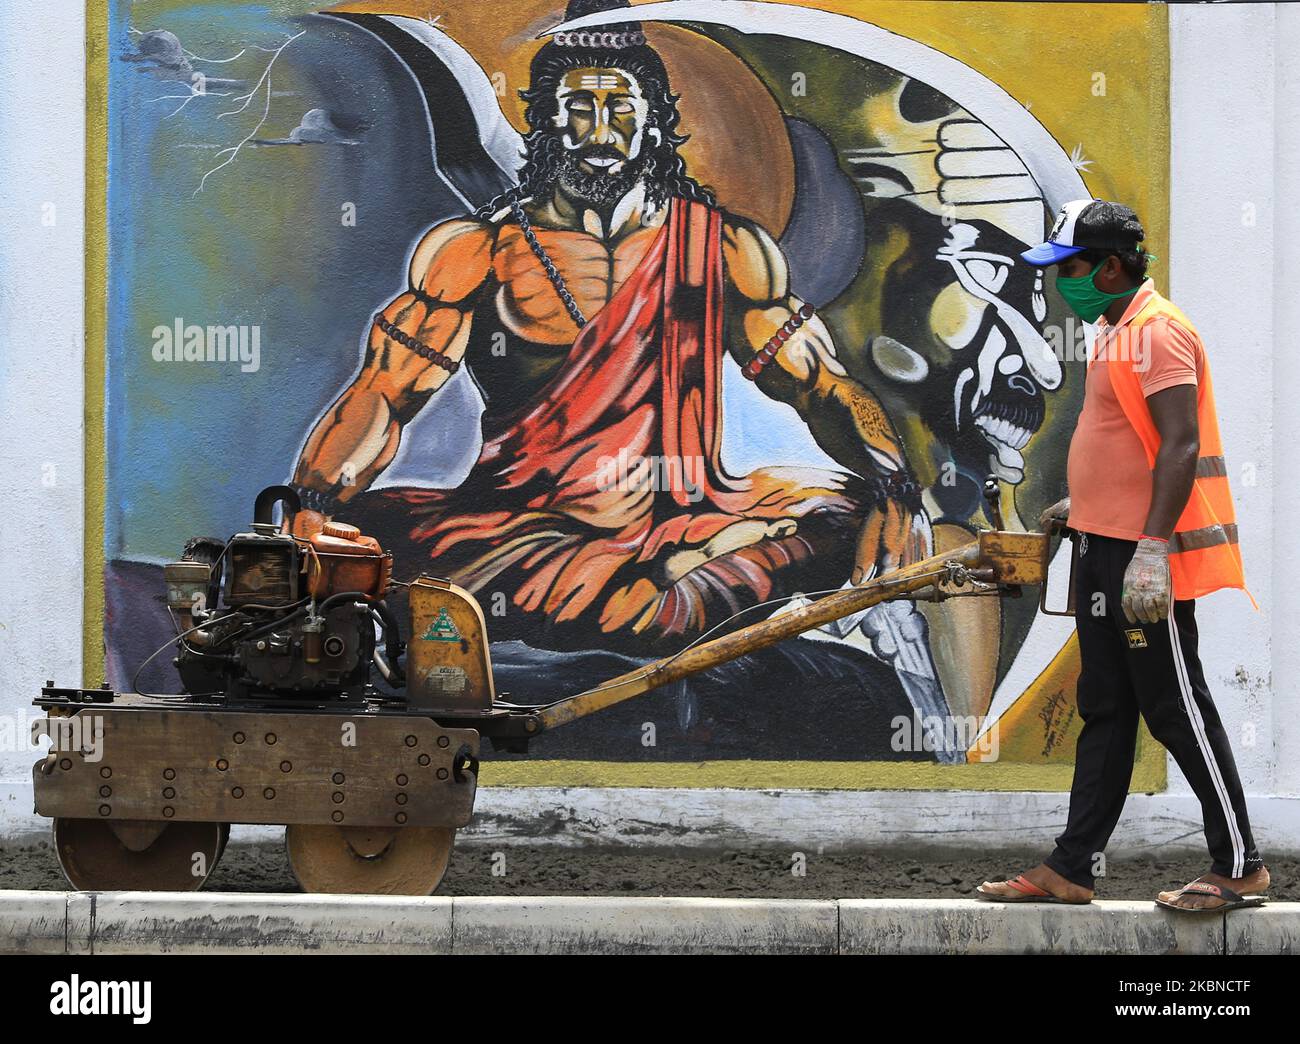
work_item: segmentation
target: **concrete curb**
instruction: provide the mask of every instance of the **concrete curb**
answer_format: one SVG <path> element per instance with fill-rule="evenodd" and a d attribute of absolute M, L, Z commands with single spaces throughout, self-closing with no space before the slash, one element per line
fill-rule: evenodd
<path fill-rule="evenodd" d="M 592 898 L 567 896 L 558 897 L 453 898 L 453 953 L 530 953 L 534 954 L 625 953 L 761 953 L 834 954 L 838 944 L 838 908 L 835 900 L 684 898 Z"/>
<path fill-rule="evenodd" d="M 406 953 L 451 954 L 453 902 L 451 898 L 311 895 L 262 895 L 243 893 L 179 893 L 119 892 L 95 894 L 91 922 L 68 936 L 97 954 L 160 953 L 361 954 Z"/>
<path fill-rule="evenodd" d="M 67 952 L 67 928 L 70 915 L 69 893 L 29 891 L 0 891 L 0 954 L 22 953 L 51 954 Z"/>
<path fill-rule="evenodd" d="M 1179 915 L 1144 901 L 1098 901 L 1084 907 L 1055 904 L 1003 904 L 964 900 L 883 899 L 879 900 L 840 900 L 840 952 L 846 954 L 1224 954 L 1225 915 L 1209 916 Z M 1300 929 L 1300 904 L 1283 904 L 1292 907 L 1289 924 Z"/>
<path fill-rule="evenodd" d="M 1300 903 L 1278 903 L 1229 915 L 1197 917 L 1173 914 L 1146 902 L 1095 902 L 1088 906 L 988 904 L 971 900 L 861 899 L 828 900 L 574 897 L 396 897 L 230 893 L 70 892 L 0 891 L 0 953 L 91 954 L 172 953 L 402 953 L 439 954 L 530 953 L 1069 954 L 1173 954 L 1300 953 Z"/>

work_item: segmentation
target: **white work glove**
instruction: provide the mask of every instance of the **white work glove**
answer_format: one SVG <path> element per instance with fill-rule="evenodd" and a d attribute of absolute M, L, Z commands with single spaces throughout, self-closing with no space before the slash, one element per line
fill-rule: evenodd
<path fill-rule="evenodd" d="M 1168 558 L 1168 542 L 1157 539 L 1144 537 L 1138 541 L 1135 551 L 1123 577 L 1121 606 L 1128 623 L 1155 623 L 1168 616 L 1171 590 L 1171 576 Z"/>
<path fill-rule="evenodd" d="M 1039 516 L 1039 526 L 1041 532 L 1048 532 L 1049 523 L 1055 520 L 1065 523 L 1068 519 L 1070 508 L 1070 497 L 1067 496 L 1045 509 Z"/>

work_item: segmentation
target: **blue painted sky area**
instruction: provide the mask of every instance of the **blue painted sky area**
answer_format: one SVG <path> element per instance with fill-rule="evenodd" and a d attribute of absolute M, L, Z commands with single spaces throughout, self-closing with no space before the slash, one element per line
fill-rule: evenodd
<path fill-rule="evenodd" d="M 404 287 L 410 248 L 425 228 L 463 209 L 432 171 L 428 124 L 412 79 L 390 54 L 364 33 L 328 18 L 280 19 L 255 8 L 205 4 L 170 12 L 158 24 L 130 25 L 128 3 L 116 2 L 111 13 L 109 132 L 109 257 L 107 429 L 108 489 L 105 541 L 109 558 L 172 559 L 191 534 L 223 536 L 247 526 L 257 490 L 288 479 L 307 431 L 356 370 L 370 316 Z M 231 326 L 258 330 L 257 368 L 246 362 L 160 361 L 154 357 L 156 327 L 173 328 L 178 320 L 185 326 Z M 453 413 L 439 457 L 454 470 L 475 454 L 473 387 L 462 381 L 439 406 Z M 167 40 L 140 35 L 159 29 L 174 34 L 181 48 L 179 66 Z M 207 76 L 205 96 L 190 98 L 192 71 Z M 225 168 L 213 170 L 231 154 L 220 152 L 249 138 Z M 324 131 L 318 117 L 303 119 L 313 109 L 328 114 Z M 438 485 L 443 477 L 424 469 L 423 480 Z M 343 221 L 347 206 L 355 207 L 355 226 Z M 269 106 L 263 75 L 271 59 Z M 276 57 L 273 50 L 305 30 Z"/>
<path fill-rule="evenodd" d="M 356 370 L 371 315 L 404 288 L 410 250 L 427 227 L 465 211 L 435 169 L 425 105 L 408 70 L 374 38 L 357 28 L 326 17 L 280 18 L 250 6 L 198 5 L 170 12 L 157 24 L 127 24 L 128 4 L 116 2 L 111 30 L 109 180 L 108 493 L 105 538 L 108 558 L 170 560 L 192 534 L 223 537 L 247 526 L 257 490 L 289 479 L 306 434 Z M 478 453 L 480 399 L 463 369 L 404 431 L 399 455 L 375 485 L 456 485 Z M 834 467 L 790 408 L 763 397 L 729 359 L 724 379 L 723 463 L 734 473 L 779 464 Z M 257 363 L 155 359 L 156 329 L 172 330 L 181 327 L 246 327 L 249 347 L 257 330 Z M 205 95 L 191 98 L 193 74 L 206 76 Z M 355 207 L 355 226 L 342 220 L 348 206 Z"/>

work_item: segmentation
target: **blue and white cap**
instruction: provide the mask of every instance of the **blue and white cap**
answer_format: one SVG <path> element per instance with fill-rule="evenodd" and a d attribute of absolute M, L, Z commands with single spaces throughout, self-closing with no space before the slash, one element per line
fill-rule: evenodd
<path fill-rule="evenodd" d="M 1131 209 L 1123 204 L 1094 199 L 1081 199 L 1068 202 L 1062 208 L 1045 242 L 1021 253 L 1021 258 L 1032 266 L 1044 267 L 1056 264 L 1086 249 L 1121 251 L 1135 250 L 1144 237 L 1142 226 Z"/>

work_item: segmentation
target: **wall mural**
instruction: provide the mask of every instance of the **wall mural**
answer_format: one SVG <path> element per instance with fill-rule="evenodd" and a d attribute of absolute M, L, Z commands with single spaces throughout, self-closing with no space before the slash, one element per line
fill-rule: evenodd
<path fill-rule="evenodd" d="M 741 4 L 701 0 L 633 5 L 597 0 L 452 5 L 386 0 L 338 5 L 115 1 L 106 24 L 108 193 L 104 623 L 108 677 L 129 687 L 137 664 L 169 635 L 159 573 L 201 522 L 212 535 L 243 529 L 254 491 L 289 478 L 323 492 L 315 506 L 362 527 L 396 555 L 396 576 L 445 575 L 476 593 L 487 615 L 498 687 L 519 703 L 563 697 L 685 646 L 963 541 L 990 518 L 980 488 L 994 474 L 1008 528 L 1023 528 L 1062 493 L 1067 442 L 1082 395 L 1083 328 L 1018 252 L 1041 238 L 1060 203 L 1085 194 L 1131 201 L 1153 229 L 1166 226 L 1167 34 L 1164 12 L 1149 6 L 838 2 Z M 495 755 L 484 782 L 776 786 L 928 786 L 1069 789 L 1077 660 L 1069 621 L 1038 615 L 1031 599 L 887 604 L 540 738 L 529 761 Z M 1147 740 L 1134 786 L 1161 786 L 1163 760 Z M 154 691 L 176 691 L 169 667 L 152 665 L 138 679 Z"/>

